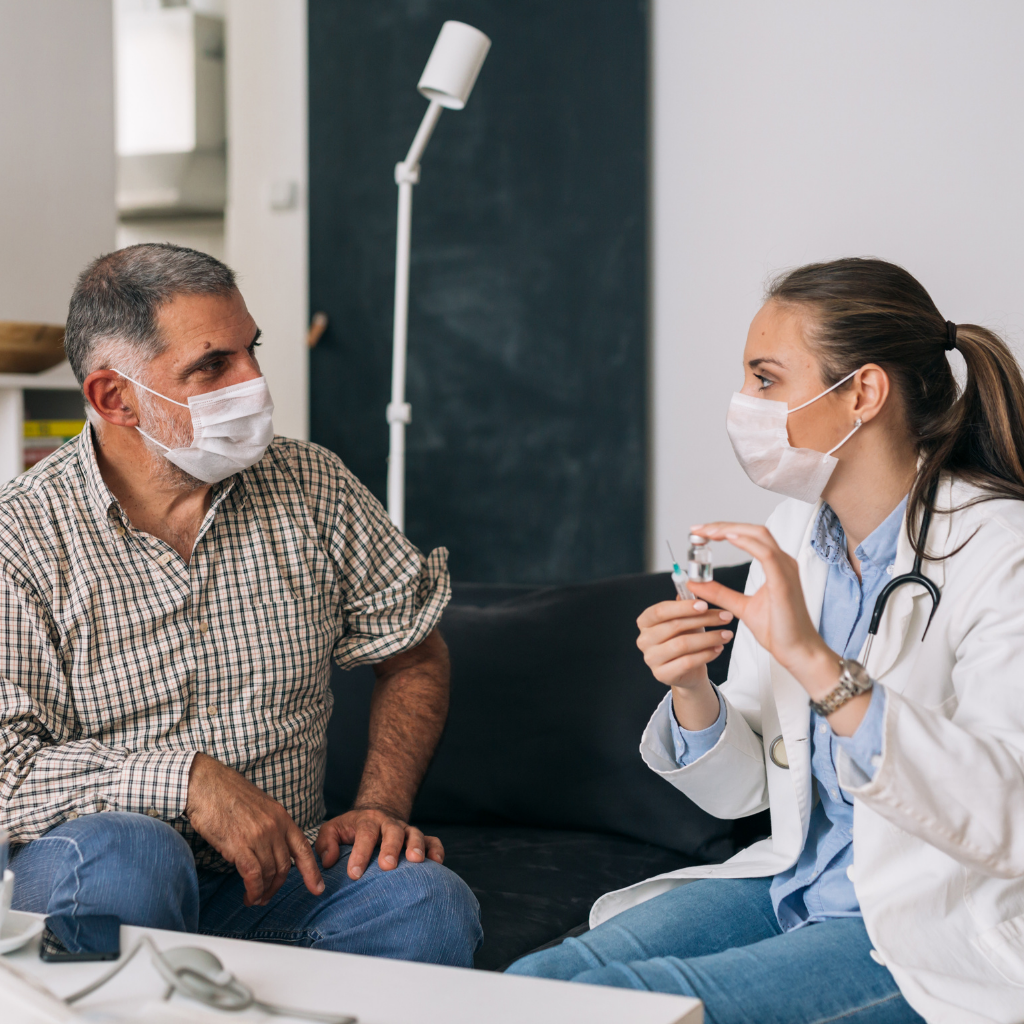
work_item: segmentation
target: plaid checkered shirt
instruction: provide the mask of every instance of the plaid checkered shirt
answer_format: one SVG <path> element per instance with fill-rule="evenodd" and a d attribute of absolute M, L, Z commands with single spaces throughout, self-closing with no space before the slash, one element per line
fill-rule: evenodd
<path fill-rule="evenodd" d="M 88 425 L 81 435 L 0 492 L 0 822 L 16 842 L 28 842 L 65 820 L 106 810 L 144 813 L 168 821 L 189 840 L 200 866 L 225 869 L 224 860 L 196 834 L 184 815 L 190 766 L 196 752 L 204 752 L 238 771 L 282 804 L 311 841 L 322 821 L 327 723 L 332 710 L 330 661 L 344 668 L 380 661 L 419 644 L 437 623 L 450 595 L 446 548 L 424 557 L 394 528 L 378 502 L 333 453 L 313 444 L 276 437 L 260 463 L 216 486 L 189 563 L 166 543 L 134 528 L 101 477 Z"/>

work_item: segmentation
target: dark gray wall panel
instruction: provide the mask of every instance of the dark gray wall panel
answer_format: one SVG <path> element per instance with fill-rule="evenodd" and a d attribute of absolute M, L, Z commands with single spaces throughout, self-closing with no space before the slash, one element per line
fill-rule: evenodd
<path fill-rule="evenodd" d="M 407 533 L 420 547 L 449 546 L 455 578 L 480 581 L 558 583 L 643 570 L 645 511 L 646 9 L 634 0 L 309 0 L 311 306 L 328 312 L 331 326 L 312 355 L 312 437 L 337 452 L 380 498 L 385 490 L 395 227 L 394 163 L 403 157 L 427 104 L 414 88 L 443 20 L 463 20 L 490 34 L 494 44 L 466 110 L 444 113 L 427 151 L 414 197 L 408 395 L 414 414 L 408 433 Z"/>

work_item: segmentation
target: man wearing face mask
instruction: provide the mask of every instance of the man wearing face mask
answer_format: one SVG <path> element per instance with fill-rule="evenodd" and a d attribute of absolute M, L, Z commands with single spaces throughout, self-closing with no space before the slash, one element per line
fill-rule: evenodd
<path fill-rule="evenodd" d="M 176 246 L 146 244 L 102 256 L 82 273 L 70 302 L 65 349 L 86 395 L 88 423 L 82 435 L 0 492 L 0 788 L 0 825 L 13 835 L 14 907 L 47 914 L 114 914 L 126 923 L 470 967 L 481 936 L 476 901 L 467 886 L 444 866 L 441 842 L 408 824 L 412 801 L 443 727 L 448 703 L 448 654 L 436 626 L 450 593 L 444 548 L 423 557 L 392 525 L 378 503 L 333 454 L 315 445 L 273 436 L 271 396 L 255 356 L 260 334 L 227 267 L 210 256 Z M 364 777 L 352 811 L 325 822 L 322 794 L 331 660 L 345 668 L 372 662 L 377 675 Z"/>

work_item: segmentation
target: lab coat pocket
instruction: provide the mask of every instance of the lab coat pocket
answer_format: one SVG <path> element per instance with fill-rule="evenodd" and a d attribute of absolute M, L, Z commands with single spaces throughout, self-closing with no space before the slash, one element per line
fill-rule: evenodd
<path fill-rule="evenodd" d="M 1012 984 L 1024 987 L 1024 914 L 1003 922 L 998 925 L 983 932 L 978 937 L 978 945 L 988 960 L 1004 978 Z"/>

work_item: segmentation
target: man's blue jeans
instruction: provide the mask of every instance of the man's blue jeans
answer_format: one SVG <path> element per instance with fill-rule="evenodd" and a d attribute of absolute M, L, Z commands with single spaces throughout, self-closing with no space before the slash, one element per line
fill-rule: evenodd
<path fill-rule="evenodd" d="M 323 872 L 325 892 L 318 896 L 309 893 L 294 866 L 282 887 L 265 907 L 244 907 L 244 886 L 237 872 L 197 871 L 191 849 L 179 833 L 160 820 L 137 814 L 107 812 L 83 816 L 60 825 L 18 850 L 9 865 L 15 873 L 14 909 L 49 914 L 114 914 L 127 924 L 288 944 L 376 956 L 469 967 L 482 937 L 477 901 L 464 881 L 436 862 L 410 863 L 403 858 L 394 870 L 382 872 L 374 860 L 360 879 L 354 882 L 345 874 L 350 847 L 344 847 L 338 863 Z"/>
<path fill-rule="evenodd" d="M 624 912 L 587 933 L 521 959 L 508 968 L 509 973 L 694 996 L 704 1000 L 706 1024 L 821 1024 L 840 1020 L 845 1024 L 908 1024 L 922 1021 L 902 996 L 890 972 L 870 958 L 871 944 L 861 918 L 835 919 L 783 933 L 776 918 L 769 895 L 770 878 L 741 880 L 702 880 L 683 885 Z"/>

